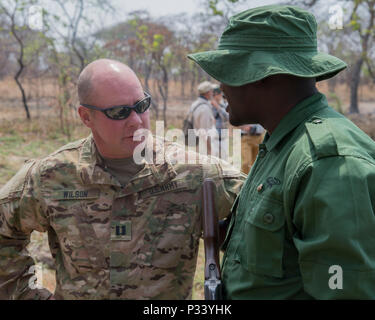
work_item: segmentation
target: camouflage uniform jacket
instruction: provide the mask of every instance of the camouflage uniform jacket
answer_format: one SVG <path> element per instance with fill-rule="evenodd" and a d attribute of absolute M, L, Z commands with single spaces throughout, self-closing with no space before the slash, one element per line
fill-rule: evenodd
<path fill-rule="evenodd" d="M 207 177 L 212 177 L 216 185 L 216 204 L 220 218 L 227 215 L 246 177 L 225 163 L 198 165 L 175 163 L 167 160 L 161 164 L 148 164 L 124 187 L 108 172 L 101 165 L 92 136 L 69 144 L 43 159 L 28 161 L 20 171 L 0 190 L 0 299 L 46 299 L 51 294 L 45 289 L 31 289 L 29 284 L 31 275 L 29 271 L 34 262 L 25 249 L 32 231 L 48 232 L 49 246 L 56 265 L 56 289 L 54 295 L 55 299 L 189 299 L 191 294 L 201 230 L 201 202 L 202 180 Z M 165 154 L 181 152 L 176 145 L 172 145 Z"/>

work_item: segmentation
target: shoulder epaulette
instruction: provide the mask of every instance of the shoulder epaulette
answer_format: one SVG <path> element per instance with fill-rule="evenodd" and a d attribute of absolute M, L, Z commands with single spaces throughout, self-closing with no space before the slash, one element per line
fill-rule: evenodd
<path fill-rule="evenodd" d="M 314 149 L 317 158 L 320 158 L 329 156 L 338 155 L 337 144 L 327 121 L 318 117 L 313 117 L 311 120 L 305 123 L 306 128 L 310 139 L 314 147 Z"/>
<path fill-rule="evenodd" d="M 51 154 L 48 156 L 52 156 L 57 154 L 63 151 L 68 150 L 75 149 L 81 146 L 87 138 L 84 138 L 73 142 L 71 142 L 61 147 L 57 150 L 55 151 Z"/>
<path fill-rule="evenodd" d="M 27 161 L 26 161 L 19 171 L 1 188 L 0 189 L 0 204 L 6 200 L 7 198 L 20 197 L 21 193 L 22 193 L 25 186 L 26 181 L 29 175 L 32 168 L 37 161 L 38 160 L 32 159 Z"/>

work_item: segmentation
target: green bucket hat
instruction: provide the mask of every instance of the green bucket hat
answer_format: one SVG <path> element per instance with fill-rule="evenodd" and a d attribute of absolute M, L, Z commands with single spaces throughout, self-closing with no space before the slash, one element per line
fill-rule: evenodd
<path fill-rule="evenodd" d="M 188 57 L 194 61 L 212 77 L 225 84 L 232 86 L 239 86 L 260 80 L 271 75 L 280 74 L 288 74 L 301 77 L 314 78 L 318 81 L 324 80 L 332 77 L 347 67 L 343 61 L 333 56 L 318 51 L 316 34 L 317 24 L 314 16 L 306 11 L 294 6 L 269 5 L 250 9 L 231 17 L 228 25 L 221 36 L 217 50 L 189 54 Z"/>

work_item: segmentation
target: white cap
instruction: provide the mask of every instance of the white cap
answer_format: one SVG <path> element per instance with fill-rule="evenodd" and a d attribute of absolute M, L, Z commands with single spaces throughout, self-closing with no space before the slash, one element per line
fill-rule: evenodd
<path fill-rule="evenodd" d="M 197 88 L 199 93 L 199 94 L 203 94 L 208 92 L 214 89 L 215 87 L 216 86 L 212 83 L 208 81 L 203 81 L 205 82 L 200 83 Z"/>

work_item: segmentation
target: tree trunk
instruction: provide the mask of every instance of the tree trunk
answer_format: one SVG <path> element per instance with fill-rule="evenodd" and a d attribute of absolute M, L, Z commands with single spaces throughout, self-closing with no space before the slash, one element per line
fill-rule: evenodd
<path fill-rule="evenodd" d="M 190 97 L 195 97 L 196 95 L 196 87 L 195 89 L 196 83 L 196 79 L 195 74 L 192 74 L 192 77 L 190 83 Z"/>
<path fill-rule="evenodd" d="M 166 114 L 167 110 L 168 92 L 168 82 L 167 84 L 163 81 L 162 85 L 158 83 L 158 85 L 159 91 L 163 101 L 163 116 L 164 126 L 166 129 L 167 125 L 167 121 Z"/>
<path fill-rule="evenodd" d="M 29 120 L 31 119 L 28 106 L 27 101 L 26 95 L 23 87 L 19 79 L 20 76 L 23 71 L 24 67 L 23 61 L 24 51 L 24 46 L 22 41 L 20 37 L 18 37 L 17 33 L 16 35 L 14 22 L 13 21 L 12 28 L 12 32 L 20 47 L 20 55 L 17 60 L 19 65 L 19 69 L 14 78 L 21 92 L 22 98 L 23 103 L 27 118 Z"/>
<path fill-rule="evenodd" d="M 157 84 L 158 81 L 155 78 L 153 82 L 152 81 L 153 86 L 154 98 L 152 100 L 152 105 L 154 108 L 156 116 L 156 120 L 159 120 L 159 98 L 157 96 L 158 85 Z"/>
<path fill-rule="evenodd" d="M 167 99 L 163 99 L 163 116 L 165 129 L 167 126 L 167 120 L 166 116 L 167 106 Z"/>
<path fill-rule="evenodd" d="M 349 113 L 359 113 L 358 102 L 358 90 L 360 82 L 360 76 L 361 70 L 364 60 L 361 56 L 356 62 L 353 68 L 350 87 L 350 104 Z"/>
<path fill-rule="evenodd" d="M 163 71 L 163 78 L 164 94 L 165 92 L 163 102 L 164 102 L 163 109 L 163 116 L 164 120 L 165 128 L 167 127 L 167 120 L 166 116 L 167 108 L 167 104 L 169 93 L 168 86 L 169 82 L 167 70 L 164 66 Z"/>
<path fill-rule="evenodd" d="M 166 129 L 167 125 L 167 119 L 166 114 L 167 110 L 168 92 L 168 82 L 169 84 L 168 74 L 166 69 L 165 66 L 160 66 L 160 67 L 162 71 L 162 79 L 158 80 L 157 79 L 159 92 L 163 100 L 163 116 L 164 126 Z"/>
<path fill-rule="evenodd" d="M 31 119 L 28 106 L 27 103 L 27 101 L 24 89 L 23 89 L 22 85 L 19 80 L 18 77 L 21 72 L 22 72 L 23 68 L 22 66 L 19 73 L 17 73 L 18 76 L 15 77 L 15 80 L 20 90 L 21 91 L 23 104 L 26 112 L 27 119 L 29 120 Z"/>
<path fill-rule="evenodd" d="M 145 69 L 145 88 L 147 93 L 150 93 L 149 82 L 150 77 L 152 72 L 152 65 L 151 63 L 147 63 Z"/>
<path fill-rule="evenodd" d="M 355 6 L 351 16 L 353 17 L 358 14 L 357 10 L 359 5 L 363 3 L 367 4 L 370 13 L 370 17 L 367 26 L 363 29 L 361 25 L 358 30 L 361 41 L 362 51 L 361 56 L 356 62 L 353 69 L 353 73 L 351 85 L 351 94 L 350 113 L 359 113 L 358 102 L 358 90 L 360 82 L 360 78 L 361 70 L 363 64 L 369 56 L 368 53 L 369 50 L 368 45 L 374 26 L 375 18 L 375 0 L 369 1 L 355 1 Z"/>
<path fill-rule="evenodd" d="M 182 73 L 180 77 L 181 90 L 180 93 L 182 98 L 186 97 L 185 96 L 185 80 L 184 82 L 185 78 L 185 73 Z"/>

